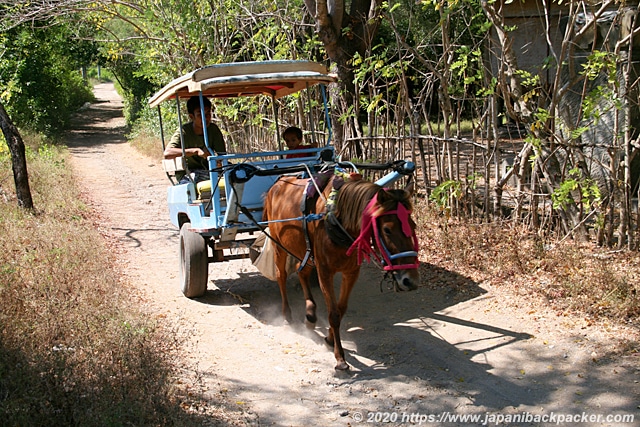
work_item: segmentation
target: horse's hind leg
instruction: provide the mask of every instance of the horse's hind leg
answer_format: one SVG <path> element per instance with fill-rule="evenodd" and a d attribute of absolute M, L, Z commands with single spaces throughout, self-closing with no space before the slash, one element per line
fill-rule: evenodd
<path fill-rule="evenodd" d="M 282 305 L 282 315 L 285 321 L 290 324 L 292 323 L 292 316 L 290 307 L 288 301 L 286 287 L 286 278 L 283 285 L 280 284 L 282 280 L 278 279 L 278 282 L 281 293 Z"/>
<path fill-rule="evenodd" d="M 292 316 L 287 294 L 287 279 L 288 275 L 286 269 L 287 253 L 279 248 L 274 248 L 274 260 L 276 265 L 277 279 L 278 284 L 281 296 L 282 308 L 282 313 L 284 320 L 290 324 L 292 323 Z"/>
<path fill-rule="evenodd" d="M 340 332 L 340 325 L 342 319 L 346 313 L 348 305 L 348 301 L 352 290 L 359 276 L 359 268 L 357 268 L 355 272 L 343 272 L 343 275 L 340 287 L 340 293 L 336 311 L 338 316 L 337 325 L 334 329 L 334 353 L 338 362 L 335 368 L 337 370 L 344 370 L 349 369 L 349 365 L 346 362 L 344 356 L 344 350 L 341 343 Z"/>
<path fill-rule="evenodd" d="M 313 298 L 310 287 L 310 280 L 312 273 L 316 270 L 308 266 L 299 272 L 299 277 L 301 285 L 303 290 L 305 301 L 305 309 L 306 321 L 313 327 L 317 321 L 316 308 L 316 304 Z"/>

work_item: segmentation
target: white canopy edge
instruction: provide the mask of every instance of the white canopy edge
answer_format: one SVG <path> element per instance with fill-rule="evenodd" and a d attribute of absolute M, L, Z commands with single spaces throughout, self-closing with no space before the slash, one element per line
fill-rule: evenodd
<path fill-rule="evenodd" d="M 317 84 L 327 84 L 336 82 L 337 78 L 334 74 L 330 74 L 324 65 L 309 61 L 298 61 L 283 60 L 279 61 L 263 61 L 217 64 L 204 67 L 191 72 L 175 79 L 158 91 L 149 101 L 149 105 L 154 108 L 167 99 L 186 98 L 201 93 L 208 97 L 230 97 L 264 95 L 269 95 L 278 98 L 294 93 Z"/>

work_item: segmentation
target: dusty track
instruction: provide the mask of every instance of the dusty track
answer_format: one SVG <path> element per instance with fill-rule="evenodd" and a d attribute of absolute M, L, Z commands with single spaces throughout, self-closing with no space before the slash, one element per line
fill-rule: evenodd
<path fill-rule="evenodd" d="M 203 387 L 194 399 L 206 415 L 209 403 L 223 401 L 238 425 L 319 426 L 375 425 L 415 425 L 423 416 L 481 415 L 480 423 L 445 420 L 440 425 L 479 425 L 488 412 L 495 417 L 529 413 L 532 418 L 557 414 L 634 414 L 636 423 L 640 421 L 640 375 L 638 356 L 616 356 L 610 351 L 618 336 L 631 334 L 630 328 L 585 326 L 579 319 L 558 316 L 514 302 L 509 295 L 433 265 L 422 265 L 423 284 L 416 292 L 401 294 L 379 289 L 380 272 L 367 265 L 354 291 L 343 326 L 343 339 L 352 371 L 347 374 L 334 372 L 334 355 L 321 342 L 327 324 L 325 307 L 320 303 L 317 331 L 308 331 L 303 325 L 303 298 L 295 280 L 291 279 L 290 300 L 298 325 L 285 326 L 279 318 L 280 302 L 276 284 L 263 278 L 247 259 L 210 265 L 210 287 L 205 297 L 190 301 L 180 293 L 178 279 L 178 233 L 168 221 L 165 196 L 168 181 L 158 164 L 136 153 L 125 141 L 120 100 L 110 84 L 96 86 L 98 101 L 83 112 L 68 142 L 75 173 L 85 189 L 86 197 L 100 215 L 102 231 L 117 242 L 116 249 L 126 275 L 144 295 L 150 315 L 175 326 L 177 334 L 191 337 L 186 345 L 191 357 L 175 362 L 202 380 Z M 575 425 L 623 425 L 615 422 L 581 422 Z M 510 423 L 506 425 L 543 425 L 547 422 Z M 316 289 L 316 300 L 321 303 L 320 291 Z"/>

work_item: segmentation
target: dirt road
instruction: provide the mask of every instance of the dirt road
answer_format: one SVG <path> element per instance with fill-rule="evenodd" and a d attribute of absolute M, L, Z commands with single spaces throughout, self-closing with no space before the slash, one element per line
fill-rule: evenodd
<path fill-rule="evenodd" d="M 563 317 L 521 304 L 506 293 L 430 264 L 421 266 L 423 285 L 413 293 L 394 293 L 380 288 L 380 272 L 366 265 L 353 293 L 343 327 L 343 339 L 351 372 L 336 374 L 334 356 L 321 342 L 327 326 L 325 308 L 320 304 L 317 330 L 311 332 L 303 326 L 303 298 L 294 278 L 290 282 L 290 301 L 299 325 L 284 326 L 279 316 L 280 302 L 277 284 L 262 277 L 247 259 L 211 265 L 207 295 L 193 301 L 181 295 L 178 277 L 178 232 L 168 221 L 165 192 L 169 182 L 158 164 L 137 154 L 125 141 L 120 99 L 109 83 L 96 86 L 97 102 L 81 113 L 81 121 L 69 141 L 73 167 L 88 199 L 100 214 L 104 233 L 113 237 L 127 275 L 146 296 L 150 314 L 175 326 L 177 335 L 189 336 L 189 360 L 176 360 L 204 385 L 197 398 L 203 412 L 210 401 L 224 400 L 237 425 L 316 426 L 395 425 L 480 425 L 485 419 L 491 425 L 529 425 L 566 424 L 568 415 L 579 414 L 578 425 L 626 425 L 607 416 L 635 415 L 635 426 L 640 422 L 640 364 L 637 356 L 616 356 L 611 352 L 617 338 L 634 332 L 618 326 L 587 326 L 578 319 Z M 455 418 L 464 416 L 478 416 L 476 421 Z M 316 301 L 321 302 L 320 292 L 316 288 Z M 517 415 L 525 422 L 515 422 Z"/>

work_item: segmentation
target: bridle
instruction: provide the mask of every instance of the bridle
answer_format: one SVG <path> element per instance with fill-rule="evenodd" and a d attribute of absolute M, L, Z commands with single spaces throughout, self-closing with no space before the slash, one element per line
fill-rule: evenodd
<path fill-rule="evenodd" d="M 379 228 L 377 219 L 373 221 L 374 234 L 377 246 L 382 255 L 383 259 L 381 262 L 384 271 L 390 271 L 411 269 L 415 269 L 419 267 L 418 254 L 418 240 L 416 234 L 410 227 L 408 217 L 409 212 L 402 203 L 398 203 L 398 209 L 384 212 L 378 216 L 396 214 L 400 220 L 405 236 L 412 236 L 414 250 L 401 252 L 395 254 L 391 254 L 380 235 Z M 415 257 L 415 262 L 411 264 L 393 264 L 393 261 L 404 257 Z"/>
<path fill-rule="evenodd" d="M 409 219 L 410 211 L 399 201 L 396 209 L 382 212 L 374 216 L 378 202 L 376 194 L 368 203 L 363 213 L 361 233 L 346 252 L 347 257 L 355 250 L 357 250 L 359 265 L 364 258 L 368 261 L 373 257 L 382 264 L 384 271 L 390 271 L 412 269 L 417 269 L 419 266 L 418 255 L 419 246 L 417 237 L 414 230 L 410 226 Z M 401 223 L 403 232 L 407 237 L 411 236 L 414 248 L 412 251 L 406 251 L 394 254 L 391 254 L 381 237 L 377 219 L 384 215 L 396 215 Z M 410 264 L 402 264 L 394 265 L 393 261 L 405 257 L 415 257 L 415 262 Z M 372 238 L 373 239 L 383 259 L 373 250 L 371 245 Z"/>

